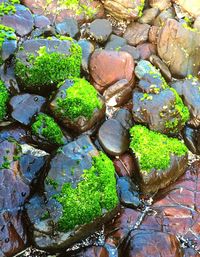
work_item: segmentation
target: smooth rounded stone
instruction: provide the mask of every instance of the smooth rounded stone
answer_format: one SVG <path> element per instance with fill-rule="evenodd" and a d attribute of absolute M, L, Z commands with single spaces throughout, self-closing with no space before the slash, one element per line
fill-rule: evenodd
<path fill-rule="evenodd" d="M 123 176 L 128 176 L 132 178 L 135 170 L 136 169 L 135 164 L 135 162 L 133 157 L 130 153 L 126 153 L 124 154 L 123 154 L 117 158 L 115 158 L 113 164 L 114 162 L 115 169 L 118 175 L 118 176 L 122 177 Z"/>
<path fill-rule="evenodd" d="M 147 41 L 148 39 L 148 35 L 150 27 L 150 25 L 146 24 L 136 23 L 138 22 L 134 22 L 129 25 L 128 26 L 123 36 L 126 40 L 127 40 L 128 44 L 135 46 L 139 44 L 141 44 Z"/>
<path fill-rule="evenodd" d="M 176 236 L 167 233 L 151 231 L 142 231 L 138 230 L 140 231 L 135 231 L 131 233 L 130 240 L 125 251 L 124 252 L 125 256 L 130 257 L 141 257 L 139 256 L 146 257 L 157 257 L 161 256 L 176 257 L 182 257 L 183 255 L 182 251 L 181 246 Z"/>
<path fill-rule="evenodd" d="M 132 181 L 130 177 L 126 176 L 122 177 L 119 177 L 117 180 L 117 184 L 118 192 L 121 204 L 130 208 L 139 207 L 137 206 L 141 205 L 141 202 L 139 198 L 138 188 L 136 186 Z"/>
<path fill-rule="evenodd" d="M 149 59 L 150 59 L 150 61 L 155 67 L 159 69 L 161 73 L 166 80 L 167 81 L 171 81 L 172 77 L 170 72 L 167 66 L 159 57 L 155 55 L 151 55 Z"/>
<path fill-rule="evenodd" d="M 66 249 L 76 243 L 86 238 L 102 226 L 103 223 L 107 222 L 115 216 L 118 211 L 118 206 L 110 211 L 105 210 L 104 214 L 95 218 L 92 222 L 77 226 L 73 229 L 69 229 L 67 232 L 58 230 L 58 223 L 63 211 L 63 207 L 56 199 L 56 195 L 61 193 L 62 186 L 69 182 L 73 189 L 82 180 L 83 170 L 90 169 L 92 165 L 92 157 L 97 156 L 98 152 L 88 136 L 81 136 L 76 140 L 62 147 L 56 154 L 50 163 L 50 169 L 48 175 L 45 180 L 45 196 L 36 194 L 32 197 L 26 205 L 26 209 L 30 222 L 30 229 L 34 243 L 38 248 L 56 253 Z"/>
<path fill-rule="evenodd" d="M 6 26 L 14 28 L 17 34 L 22 37 L 28 35 L 33 29 L 34 24 L 33 17 L 29 9 L 22 5 L 18 4 L 15 5 L 16 9 L 16 13 L 15 13 L 11 15 L 5 15 L 1 17 L 0 18 L 0 23 Z"/>
<path fill-rule="evenodd" d="M 60 23 L 55 24 L 56 32 L 61 35 L 66 35 L 71 37 L 74 38 L 78 35 L 79 31 L 79 29 L 78 24 L 76 20 L 72 18 L 67 18 L 69 19 L 64 19 L 66 20 Z"/>
<path fill-rule="evenodd" d="M 17 49 L 17 41 L 15 40 L 6 40 L 8 41 L 4 41 L 2 45 L 1 52 L 1 59 L 4 61 L 8 60 L 9 58 L 13 56 Z"/>
<path fill-rule="evenodd" d="M 200 126 L 200 93 L 199 89 L 200 85 L 200 81 L 197 78 L 193 77 L 194 78 L 181 80 L 170 84 L 178 93 L 182 98 L 184 103 L 188 108 L 190 112 L 190 117 L 189 124 L 197 128 Z"/>
<path fill-rule="evenodd" d="M 94 82 L 94 86 L 96 87 L 98 91 L 103 92 L 106 88 L 120 80 L 125 79 L 128 81 L 130 86 L 133 85 L 134 81 L 134 61 L 131 55 L 125 52 L 121 52 L 104 50 L 96 50 L 92 55 L 90 61 L 90 73 L 92 78 Z"/>
<path fill-rule="evenodd" d="M 193 28 L 198 30 L 199 32 L 200 30 L 200 16 L 198 16 L 195 20 L 193 26 Z"/>
<path fill-rule="evenodd" d="M 154 8 L 157 8 L 162 11 L 169 8 L 170 6 L 171 8 L 171 1 L 169 0 L 150 0 L 149 3 L 150 6 Z"/>
<path fill-rule="evenodd" d="M 104 19 L 96 19 L 91 23 L 87 29 L 87 33 L 90 37 L 92 39 L 99 43 L 105 43 L 111 34 L 112 32 L 112 26 L 110 22 L 108 20 Z"/>
<path fill-rule="evenodd" d="M 98 139 L 105 152 L 113 156 L 117 156 L 122 154 L 128 150 L 129 146 L 129 140 L 128 131 L 122 126 L 120 122 L 114 119 L 110 119 L 106 121 L 105 121 L 98 131 Z"/>
<path fill-rule="evenodd" d="M 60 109 L 62 110 L 58 113 L 58 104 L 59 100 L 57 99 L 64 99 L 66 96 L 66 91 L 69 87 L 73 86 L 74 81 L 72 80 L 66 80 L 62 86 L 55 93 L 53 98 L 49 105 L 51 111 L 54 117 L 58 120 L 59 120 L 62 125 L 67 128 L 72 130 L 74 133 L 78 133 L 79 134 L 86 131 L 96 127 L 102 120 L 104 118 L 105 114 L 106 108 L 103 97 L 102 97 L 98 92 L 97 97 L 100 102 L 102 106 L 99 109 L 97 108 L 93 111 L 92 116 L 88 118 L 84 116 L 80 116 L 73 120 L 69 118 L 66 116 L 63 117 L 64 110 Z"/>
<path fill-rule="evenodd" d="M 138 20 L 139 23 L 152 25 L 154 20 L 159 13 L 159 9 L 156 7 L 155 8 L 151 8 L 144 10 L 142 17 L 141 16 Z"/>
<path fill-rule="evenodd" d="M 195 129 L 188 126 L 185 126 L 183 134 L 185 143 L 188 148 L 193 154 L 197 154 L 200 155 L 200 131 L 199 129 Z"/>
<path fill-rule="evenodd" d="M 104 3 L 104 7 L 109 14 L 113 17 L 118 20 L 126 20 L 124 21 L 130 20 L 134 20 L 141 16 L 143 7 L 144 7 L 144 4 L 142 0 L 138 0 L 134 1 L 130 0 L 123 1 L 125 0 L 105 0 Z"/>
<path fill-rule="evenodd" d="M 151 58 L 149 57 L 153 54 L 156 54 L 157 52 L 156 47 L 157 46 L 151 43 L 144 43 L 140 45 L 139 45 L 136 47 L 140 54 L 141 59 L 145 60 Z"/>
<path fill-rule="evenodd" d="M 200 39 L 200 34 L 183 27 L 182 25 L 175 20 L 169 19 L 166 23 L 162 28 L 159 34 L 157 42 L 157 47 L 158 53 L 161 59 L 168 65 L 169 69 L 173 76 L 178 77 L 185 77 L 189 74 L 197 75 L 199 71 L 200 61 L 199 55 Z"/>
<path fill-rule="evenodd" d="M 119 50 L 117 49 L 121 50 L 121 47 L 125 45 L 126 45 L 127 41 L 127 40 L 122 37 L 117 36 L 113 34 L 110 35 L 112 36 L 110 36 L 108 41 L 105 46 L 105 50 Z"/>
<path fill-rule="evenodd" d="M 43 15 L 35 15 L 33 16 L 34 18 L 34 24 L 36 28 L 40 28 L 40 29 L 49 25 L 51 25 L 51 23 L 49 19 L 47 19 L 49 18 Z"/>
<path fill-rule="evenodd" d="M 25 93 L 26 94 L 23 94 L 17 95 L 11 98 L 9 103 L 12 108 L 12 110 L 11 114 L 12 118 L 25 125 L 29 125 L 34 115 L 41 111 L 42 108 L 46 102 L 46 99 L 43 97 L 42 96 Z"/>
<path fill-rule="evenodd" d="M 175 13 L 173 8 L 169 8 L 169 9 L 162 11 L 155 19 L 153 25 L 156 26 L 160 27 L 162 28 L 165 23 L 166 23 L 168 19 L 175 19 Z"/>
<path fill-rule="evenodd" d="M 140 59 L 140 53 L 138 49 L 136 47 L 128 45 L 128 44 L 125 45 L 120 48 L 120 51 L 124 51 L 130 54 L 133 58 L 133 60 L 137 60 Z"/>
<path fill-rule="evenodd" d="M 89 41 L 85 39 L 80 39 L 78 42 L 78 43 L 82 49 L 82 64 L 81 64 L 83 71 L 87 73 L 88 75 L 89 73 L 89 63 L 91 54 L 94 52 L 95 48 L 93 44 Z"/>
<path fill-rule="evenodd" d="M 133 87 L 131 87 L 126 79 L 125 79 L 117 81 L 115 84 L 114 84 L 104 91 L 103 95 L 107 106 L 111 106 L 115 107 L 123 105 L 125 103 L 131 98 L 132 92 Z"/>
<path fill-rule="evenodd" d="M 197 0 L 190 0 L 192 1 L 186 0 L 172 0 L 172 2 L 174 2 L 180 6 L 183 10 L 188 12 L 188 13 L 194 17 L 196 17 L 200 15 L 200 2 Z"/>
<path fill-rule="evenodd" d="M 127 129 L 128 131 L 133 125 L 133 120 L 131 112 L 127 109 L 123 108 L 121 108 L 118 110 L 113 114 L 113 118 L 119 121 L 123 127 Z"/>

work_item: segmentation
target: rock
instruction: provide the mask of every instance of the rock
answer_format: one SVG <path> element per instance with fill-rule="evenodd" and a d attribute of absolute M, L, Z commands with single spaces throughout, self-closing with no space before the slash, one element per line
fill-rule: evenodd
<path fill-rule="evenodd" d="M 127 149 L 128 151 L 129 143 L 129 139 L 127 130 L 123 127 L 119 121 L 112 119 L 105 121 L 98 131 L 98 139 L 105 152 L 111 155 L 115 156 L 123 154 Z"/>
<path fill-rule="evenodd" d="M 124 51 L 128 53 L 132 56 L 133 60 L 138 60 L 140 57 L 140 53 L 138 49 L 136 47 L 128 45 L 128 44 L 125 45 L 120 48 L 120 51 Z"/>
<path fill-rule="evenodd" d="M 58 83 L 64 80 L 69 76 L 76 77 L 80 77 L 81 55 L 81 49 L 77 42 L 71 39 L 65 40 L 51 39 L 53 40 L 41 39 L 32 39 L 24 42 L 16 55 L 17 61 L 16 60 L 15 70 L 16 76 L 19 84 L 24 91 L 29 91 L 38 94 L 48 94 L 55 89 Z M 46 64 L 48 59 L 48 66 Z"/>
<path fill-rule="evenodd" d="M 11 114 L 12 118 L 25 125 L 29 125 L 34 115 L 41 111 L 41 109 L 44 105 L 46 103 L 46 99 L 43 97 L 42 96 L 25 93 L 25 94 L 18 95 L 11 98 L 9 103 L 12 108 L 12 110 Z"/>
<path fill-rule="evenodd" d="M 141 204 L 139 197 L 139 195 L 138 190 L 136 186 L 128 176 L 124 176 L 117 179 L 117 182 L 118 192 L 121 204 L 128 207 L 132 208 L 137 207 Z"/>
<path fill-rule="evenodd" d="M 134 20 L 141 16 L 142 15 L 142 11 L 144 7 L 144 1 L 140 0 L 134 1 L 129 0 L 125 1 L 121 0 L 115 0 L 113 1 L 109 0 L 105 0 L 104 5 L 104 7 L 108 13 L 116 19 L 119 20 Z"/>
<path fill-rule="evenodd" d="M 175 13 L 173 8 L 169 8 L 169 9 L 162 11 L 155 19 L 153 25 L 156 26 L 163 28 L 162 27 L 164 26 L 168 19 L 175 19 Z"/>
<path fill-rule="evenodd" d="M 22 37 L 28 35 L 33 29 L 34 22 L 33 21 L 33 17 L 30 11 L 25 6 L 18 4 L 15 5 L 16 9 L 16 13 L 9 15 L 3 15 L 0 19 L 1 24 L 5 25 L 6 26 L 14 28 L 17 34 Z"/>
<path fill-rule="evenodd" d="M 184 139 L 185 143 L 188 148 L 193 154 L 197 154 L 200 155 L 200 131 L 199 129 L 195 129 L 188 126 L 185 126 L 184 131 Z"/>
<path fill-rule="evenodd" d="M 78 42 L 78 43 L 82 49 L 82 61 L 81 66 L 84 72 L 87 72 L 85 73 L 89 74 L 89 63 L 91 54 L 94 52 L 95 48 L 93 44 L 89 41 L 85 39 L 80 39 Z"/>
<path fill-rule="evenodd" d="M 73 79 L 71 80 L 66 80 L 62 86 L 58 89 L 53 98 L 50 104 L 50 109 L 55 118 L 61 122 L 66 128 L 72 129 L 74 133 L 81 133 L 93 128 L 101 122 L 104 117 L 105 113 L 105 105 L 104 101 L 102 97 L 94 88 L 90 83 L 83 79 Z M 68 97 L 69 91 L 71 91 L 71 97 Z M 79 108 L 76 107 L 78 103 Z M 90 101 L 92 97 L 93 101 Z M 73 90 L 75 93 L 74 95 Z"/>
<path fill-rule="evenodd" d="M 154 78 L 157 78 L 161 80 L 162 80 L 162 77 L 159 71 L 148 61 L 144 60 L 140 60 L 137 64 L 136 68 L 135 69 L 135 74 L 139 80 L 143 78 L 145 76 L 143 75 L 150 74 L 148 75 L 156 74 L 156 77 Z"/>
<path fill-rule="evenodd" d="M 127 247 L 125 254 L 127 257 L 133 257 L 131 256 L 140 257 L 138 256 L 151 257 L 165 256 L 174 257 L 182 257 L 183 255 L 182 251 L 180 248 L 180 244 L 177 238 L 173 235 L 165 233 L 160 232 L 144 231 L 140 231 L 136 232 L 132 232 L 131 234 L 131 238 Z"/>
<path fill-rule="evenodd" d="M 156 8 L 157 8 L 162 11 L 169 8 L 171 5 L 171 1 L 169 0 L 150 0 L 149 3 L 151 7 Z"/>
<path fill-rule="evenodd" d="M 114 119 L 118 120 L 125 129 L 129 130 L 133 125 L 133 120 L 132 115 L 130 111 L 124 108 L 121 108 L 115 112 L 113 116 Z"/>
<path fill-rule="evenodd" d="M 41 249 L 48 250 L 52 252 L 58 252 L 71 246 L 75 243 L 85 238 L 91 234 L 96 230 L 104 223 L 114 216 L 118 210 L 117 206 L 118 202 L 116 191 L 116 184 L 114 174 L 114 168 L 111 161 L 102 153 L 98 153 L 88 136 L 81 136 L 76 140 L 66 145 L 60 149 L 50 163 L 50 169 L 45 181 L 46 202 L 43 196 L 36 195 L 30 199 L 26 206 L 28 216 L 32 225 L 33 239 L 36 246 Z M 108 202 L 104 190 L 104 186 L 100 189 L 94 188 L 99 182 L 97 184 L 88 177 L 83 180 L 83 172 L 90 171 L 92 166 L 94 169 L 89 175 L 93 174 L 93 180 L 96 176 L 96 167 L 93 159 L 104 163 L 98 164 L 103 166 L 107 172 L 104 175 L 104 183 L 107 178 L 106 183 L 111 193 L 109 202 L 110 206 L 102 212 L 103 205 L 105 204 L 99 205 L 100 209 L 98 212 L 95 212 L 98 201 L 95 195 L 91 199 L 91 194 L 95 193 L 99 195 L 99 199 L 103 199 Z M 64 196 L 63 189 L 67 186 L 71 188 L 71 192 L 68 192 L 68 198 L 72 194 L 71 204 L 69 200 L 71 207 L 67 211 L 67 217 L 63 216 L 66 207 L 59 196 Z M 84 199 L 78 198 L 76 202 L 75 195 L 80 184 L 82 185 L 81 194 L 84 194 L 85 181 L 88 181 L 90 190 L 90 194 L 87 192 L 87 196 Z M 103 169 L 98 166 L 98 175 L 102 176 Z M 88 198 L 86 202 L 86 209 L 82 208 L 83 205 L 86 198 Z M 101 197 L 101 193 L 104 193 L 105 198 Z M 76 208 L 75 212 L 72 211 Z M 87 216 L 89 212 L 89 217 Z M 76 196 L 80 197 L 81 195 Z"/>
<path fill-rule="evenodd" d="M 173 76 L 178 77 L 184 77 L 190 74 L 197 75 L 199 68 L 200 64 L 199 51 L 200 34 L 185 28 L 179 23 L 176 21 L 171 19 L 166 22 L 164 27 L 162 28 L 158 37 L 157 46 L 158 53 L 160 57 L 168 66 Z"/>
<path fill-rule="evenodd" d="M 146 42 L 148 39 L 148 35 L 150 27 L 148 24 L 142 24 L 134 22 L 129 25 L 128 26 L 125 32 L 123 37 L 127 40 L 128 44 L 135 46 L 142 43 Z"/>
<path fill-rule="evenodd" d="M 134 79 L 134 62 L 132 57 L 129 53 L 118 51 L 120 52 L 113 51 L 101 50 L 97 50 L 92 54 L 90 62 L 90 68 L 91 76 L 95 84 L 93 85 L 101 92 L 105 90 L 105 89 L 116 82 L 120 80 L 125 79 L 127 80 L 130 86 L 133 85 Z"/>
<path fill-rule="evenodd" d="M 117 82 L 104 91 L 103 95 L 105 99 L 107 106 L 120 106 L 127 102 L 131 97 L 132 91 L 132 87 L 131 87 L 126 79 L 124 79 L 117 81 Z"/>
<path fill-rule="evenodd" d="M 130 130 L 131 138 L 130 148 L 131 148 L 136 157 L 137 169 L 138 174 L 135 174 L 135 179 L 139 181 L 140 188 L 144 194 L 148 194 L 157 193 L 158 190 L 164 188 L 168 185 L 176 180 L 185 172 L 187 165 L 187 148 L 182 142 L 177 139 L 169 138 L 165 135 L 148 130 L 147 128 L 140 125 L 136 125 Z M 156 157 L 159 151 L 159 158 Z"/>
<path fill-rule="evenodd" d="M 184 79 L 171 84 L 171 85 L 183 99 L 184 104 L 187 106 L 190 112 L 190 118 L 189 122 L 192 126 L 197 127 L 199 127 L 200 125 L 200 93 L 199 89 L 200 85 L 200 81 L 196 78 L 191 76 L 189 76 L 189 78 Z"/>
<path fill-rule="evenodd" d="M 144 10 L 142 17 L 140 17 L 138 21 L 139 23 L 152 25 L 154 20 L 159 13 L 159 9 L 155 7 L 156 8 L 151 8 Z"/>
<path fill-rule="evenodd" d="M 99 43 L 105 43 L 111 34 L 112 32 L 112 26 L 110 22 L 108 20 L 104 19 L 96 19 L 91 23 L 87 29 L 87 33 L 90 37 L 92 39 Z"/>
<path fill-rule="evenodd" d="M 13 139 L 21 145 L 25 143 L 32 143 L 30 134 L 28 130 L 21 126 L 14 124 L 15 125 L 8 126 L 3 129 L 1 129 L 0 134 L 0 141 L 9 140 L 9 138 L 11 138 Z"/>
<path fill-rule="evenodd" d="M 109 257 L 109 253 L 106 249 L 105 247 L 95 246 L 90 246 L 92 247 L 88 247 L 80 251 L 76 254 L 70 253 L 70 252 L 66 254 L 65 253 L 65 257 Z"/>
<path fill-rule="evenodd" d="M 161 73 L 166 80 L 167 81 L 171 81 L 172 77 L 170 72 L 167 66 L 159 57 L 155 55 L 151 55 L 150 57 L 150 61 L 156 68 L 160 70 Z"/>
<path fill-rule="evenodd" d="M 65 19 L 65 21 L 56 24 L 56 32 L 61 35 L 66 35 L 71 37 L 74 38 L 78 35 L 79 31 L 79 29 L 78 24 L 76 20 L 72 18 L 67 18 L 69 19 Z"/>
<path fill-rule="evenodd" d="M 2 61 L 6 61 L 7 60 L 14 55 L 14 54 L 17 49 L 17 41 L 15 40 L 7 40 L 3 42 L 1 50 L 1 57 Z"/>
<path fill-rule="evenodd" d="M 126 176 L 133 177 L 133 175 L 135 170 L 135 166 L 134 159 L 132 155 L 128 153 L 126 153 L 122 155 L 115 159 L 113 163 L 114 163 L 115 169 L 119 177 Z"/>
<path fill-rule="evenodd" d="M 117 36 L 113 34 L 110 35 L 112 36 L 110 36 L 108 41 L 105 46 L 105 50 L 121 50 L 121 46 L 122 48 L 125 44 L 126 46 L 127 40 L 121 37 Z"/>
<path fill-rule="evenodd" d="M 41 15 L 34 15 L 34 24 L 36 28 L 41 28 L 39 29 L 46 27 L 46 26 L 50 26 L 51 24 L 50 20 L 45 16 Z"/>
<path fill-rule="evenodd" d="M 195 20 L 193 26 L 193 28 L 198 30 L 199 32 L 200 30 L 200 16 L 198 16 Z"/>
<path fill-rule="evenodd" d="M 0 77 L 1 79 L 4 83 L 9 92 L 11 92 L 12 95 L 16 94 L 20 92 L 15 76 L 14 69 L 15 68 L 11 65 L 12 66 L 7 67 L 6 72 L 3 66 L 0 69 Z"/>
<path fill-rule="evenodd" d="M 200 4 L 198 0 L 190 0 L 192 1 L 184 0 L 172 0 L 172 2 L 174 2 L 183 8 L 183 10 L 187 11 L 188 13 L 194 17 L 196 17 L 200 15 Z"/>
<path fill-rule="evenodd" d="M 141 59 L 145 60 L 150 58 L 150 56 L 156 54 L 156 46 L 154 44 L 148 43 L 144 43 L 142 44 L 137 46 L 137 50 L 139 51 Z"/>
<path fill-rule="evenodd" d="M 157 39 L 160 28 L 157 26 L 151 26 L 150 30 L 149 31 L 149 37 L 148 38 L 150 43 L 156 44 L 157 43 Z"/>

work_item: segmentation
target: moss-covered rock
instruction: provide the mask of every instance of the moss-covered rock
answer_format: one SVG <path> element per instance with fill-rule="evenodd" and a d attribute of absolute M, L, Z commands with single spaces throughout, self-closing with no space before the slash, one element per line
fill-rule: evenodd
<path fill-rule="evenodd" d="M 6 114 L 7 110 L 7 104 L 9 99 L 9 95 L 8 91 L 3 82 L 3 81 L 0 80 L 0 120 L 1 122 L 4 118 Z"/>
<path fill-rule="evenodd" d="M 73 39 L 64 37 L 64 40 L 54 39 L 46 39 L 28 40 L 23 43 L 18 52 L 16 56 L 16 63 L 15 70 L 18 81 L 20 85 L 24 90 L 38 93 L 47 94 L 51 91 L 55 89 L 56 85 L 67 78 L 76 77 L 80 77 L 80 71 L 82 56 L 82 51 L 80 46 Z"/>
<path fill-rule="evenodd" d="M 101 120 L 104 115 L 105 111 L 105 107 L 104 103 L 102 99 L 96 90 L 89 82 L 84 79 L 79 79 L 75 78 L 77 79 L 66 80 L 64 84 L 59 88 L 57 93 L 52 102 L 50 103 L 50 107 L 55 117 L 61 121 L 66 127 L 75 129 L 79 132 L 87 130 L 91 128 L 96 122 Z"/>
<path fill-rule="evenodd" d="M 130 129 L 131 139 L 130 147 L 135 155 L 137 161 L 141 187 L 144 192 L 155 192 L 169 184 L 172 181 L 176 180 L 184 171 L 186 167 L 187 163 L 187 147 L 179 140 L 175 138 L 170 138 L 165 135 L 161 134 L 157 132 L 151 131 L 145 127 L 140 125 L 136 125 Z"/>
<path fill-rule="evenodd" d="M 0 16 L 9 15 L 11 15 L 15 13 L 16 11 L 15 5 L 13 4 L 20 4 L 20 0 L 7 0 L 0 3 Z"/>
<path fill-rule="evenodd" d="M 33 135 L 34 135 L 48 141 L 53 144 L 61 145 L 64 143 L 63 136 L 64 138 L 62 131 L 59 126 L 54 120 L 54 119 L 47 115 L 42 113 L 40 113 L 36 118 L 34 123 L 32 125 L 32 131 Z"/>

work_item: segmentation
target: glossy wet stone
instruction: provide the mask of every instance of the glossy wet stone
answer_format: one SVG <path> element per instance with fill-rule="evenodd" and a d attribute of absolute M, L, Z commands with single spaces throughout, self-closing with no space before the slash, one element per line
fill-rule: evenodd
<path fill-rule="evenodd" d="M 199 129 L 195 129 L 188 126 L 185 126 L 183 134 L 184 135 L 184 139 L 185 143 L 189 149 L 192 153 L 197 154 L 199 155 L 200 153 L 200 131 Z"/>
<path fill-rule="evenodd" d="M 129 144 L 129 140 L 128 131 L 123 127 L 119 121 L 112 119 L 105 121 L 98 131 L 98 138 L 101 145 L 105 151 L 107 153 L 111 155 L 115 156 L 123 154 L 127 149 L 128 151 Z"/>
<path fill-rule="evenodd" d="M 114 162 L 113 162 L 117 173 L 119 177 L 123 176 L 126 176 L 133 177 L 134 172 L 136 169 L 134 160 L 133 156 L 129 153 L 124 153 L 126 154 L 123 154 L 114 160 Z"/>

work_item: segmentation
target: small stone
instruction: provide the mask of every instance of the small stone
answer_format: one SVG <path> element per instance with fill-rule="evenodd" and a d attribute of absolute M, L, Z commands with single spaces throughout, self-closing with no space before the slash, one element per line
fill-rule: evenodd
<path fill-rule="evenodd" d="M 45 16 L 41 15 L 34 15 L 34 23 L 36 28 L 40 28 L 40 29 L 45 27 L 49 25 L 51 25 L 51 23 L 49 19 Z"/>
<path fill-rule="evenodd" d="M 112 33 L 109 39 L 109 40 L 105 46 L 105 50 L 114 50 L 118 51 L 122 49 L 120 48 L 125 45 L 126 45 L 127 41 L 127 40 L 121 37 L 117 36 L 113 34 Z"/>
<path fill-rule="evenodd" d="M 96 19 L 90 24 L 88 30 L 87 28 L 87 32 L 91 38 L 95 40 L 95 41 L 99 43 L 103 43 L 107 41 L 112 32 L 112 26 L 110 22 L 108 20 L 104 19 Z"/>
<path fill-rule="evenodd" d="M 151 8 L 144 10 L 143 14 L 141 18 L 139 18 L 138 22 L 143 24 L 147 24 L 152 25 L 155 18 L 158 14 L 159 13 L 159 9 L 157 8 Z"/>
<path fill-rule="evenodd" d="M 56 27 L 56 32 L 61 35 L 66 35 L 71 37 L 74 38 L 78 35 L 79 31 L 78 24 L 76 20 L 72 18 L 67 18 L 69 19 L 65 19 L 65 21 L 60 23 L 57 23 L 55 27 Z"/>

